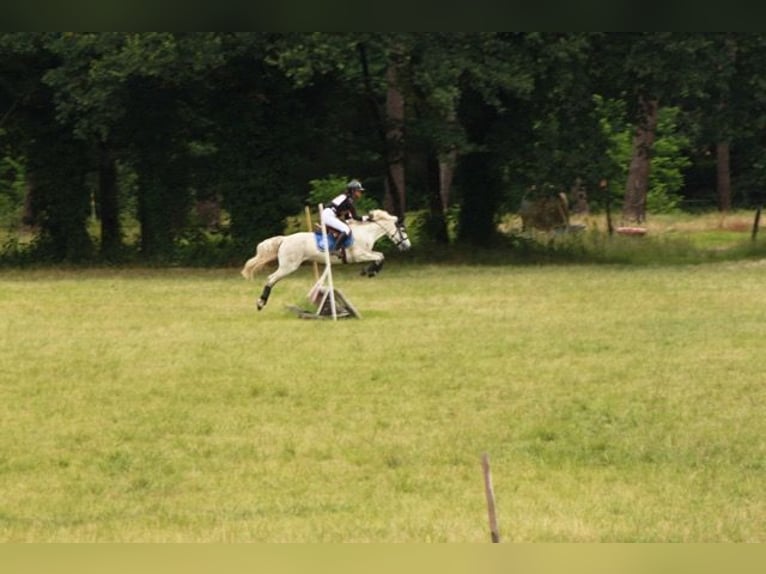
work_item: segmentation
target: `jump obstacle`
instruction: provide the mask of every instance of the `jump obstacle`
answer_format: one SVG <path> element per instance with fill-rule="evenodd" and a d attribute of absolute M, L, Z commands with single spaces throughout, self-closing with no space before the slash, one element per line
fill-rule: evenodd
<path fill-rule="evenodd" d="M 334 288 L 331 260 L 329 250 L 329 245 L 326 227 L 321 217 L 323 206 L 320 202 L 318 206 L 320 224 L 324 248 L 324 269 L 320 276 L 316 262 L 314 265 L 315 283 L 308 293 L 308 299 L 318 308 L 313 312 L 293 306 L 287 307 L 297 314 L 299 318 L 310 319 L 322 319 L 331 318 L 335 321 L 340 318 L 361 318 L 361 314 L 342 293 L 339 289 Z M 306 214 L 308 229 L 312 230 L 310 210 L 306 206 Z"/>

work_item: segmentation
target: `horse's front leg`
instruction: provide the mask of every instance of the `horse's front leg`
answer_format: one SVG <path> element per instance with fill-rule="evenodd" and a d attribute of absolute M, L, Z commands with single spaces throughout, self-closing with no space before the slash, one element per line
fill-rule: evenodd
<path fill-rule="evenodd" d="M 372 262 L 361 271 L 360 275 L 369 277 L 373 277 L 378 274 L 381 270 L 383 266 L 384 260 L 384 256 L 381 252 L 372 251 L 368 253 L 368 257 L 363 261 L 370 261 Z"/>

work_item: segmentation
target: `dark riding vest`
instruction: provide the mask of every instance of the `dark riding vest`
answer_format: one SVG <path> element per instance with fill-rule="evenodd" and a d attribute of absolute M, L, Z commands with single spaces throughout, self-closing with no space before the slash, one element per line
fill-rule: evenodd
<path fill-rule="evenodd" d="M 361 217 L 357 215 L 356 209 L 351 198 L 348 195 L 342 194 L 332 200 L 331 207 L 339 219 L 343 221 L 348 219 L 361 220 Z"/>

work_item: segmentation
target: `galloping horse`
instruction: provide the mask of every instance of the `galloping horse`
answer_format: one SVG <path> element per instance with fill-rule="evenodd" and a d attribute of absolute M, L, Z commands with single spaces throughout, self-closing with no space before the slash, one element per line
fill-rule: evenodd
<path fill-rule="evenodd" d="M 271 290 L 278 281 L 297 270 L 304 261 L 312 261 L 324 263 L 324 252 L 318 249 L 315 232 L 299 232 L 289 235 L 275 236 L 264 240 L 258 244 L 255 256 L 248 260 L 240 272 L 245 279 L 252 279 L 254 273 L 270 262 L 278 259 L 279 266 L 275 272 L 269 275 L 257 304 L 258 311 L 262 309 L 267 303 Z M 346 263 L 373 262 L 360 273 L 369 277 L 375 276 L 382 269 L 384 258 L 383 253 L 372 250 L 375 242 L 386 234 L 402 252 L 410 249 L 411 243 L 403 225 L 399 224 L 397 217 L 383 210 L 371 210 L 369 214 L 370 220 L 366 222 L 350 221 L 354 241 L 351 247 L 346 248 Z M 342 262 L 340 257 L 334 252 L 331 256 L 332 263 Z"/>

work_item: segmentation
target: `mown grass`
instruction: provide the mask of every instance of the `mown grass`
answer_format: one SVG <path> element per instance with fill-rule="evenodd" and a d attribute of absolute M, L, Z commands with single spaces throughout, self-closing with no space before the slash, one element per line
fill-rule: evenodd
<path fill-rule="evenodd" d="M 503 541 L 606 541 L 763 542 L 766 538 L 766 426 L 763 415 L 764 260 L 688 266 L 483 266 L 389 264 L 378 279 L 358 278 L 356 268 L 338 268 L 335 281 L 363 314 L 363 320 L 311 321 L 296 319 L 283 306 L 303 302 L 313 280 L 308 267 L 276 286 L 268 307 L 259 314 L 253 306 L 264 276 L 248 284 L 236 270 L 0 270 L 0 540 L 38 542 L 253 542 L 481 542 L 489 540 L 480 461 L 483 451 L 490 454 Z"/>

